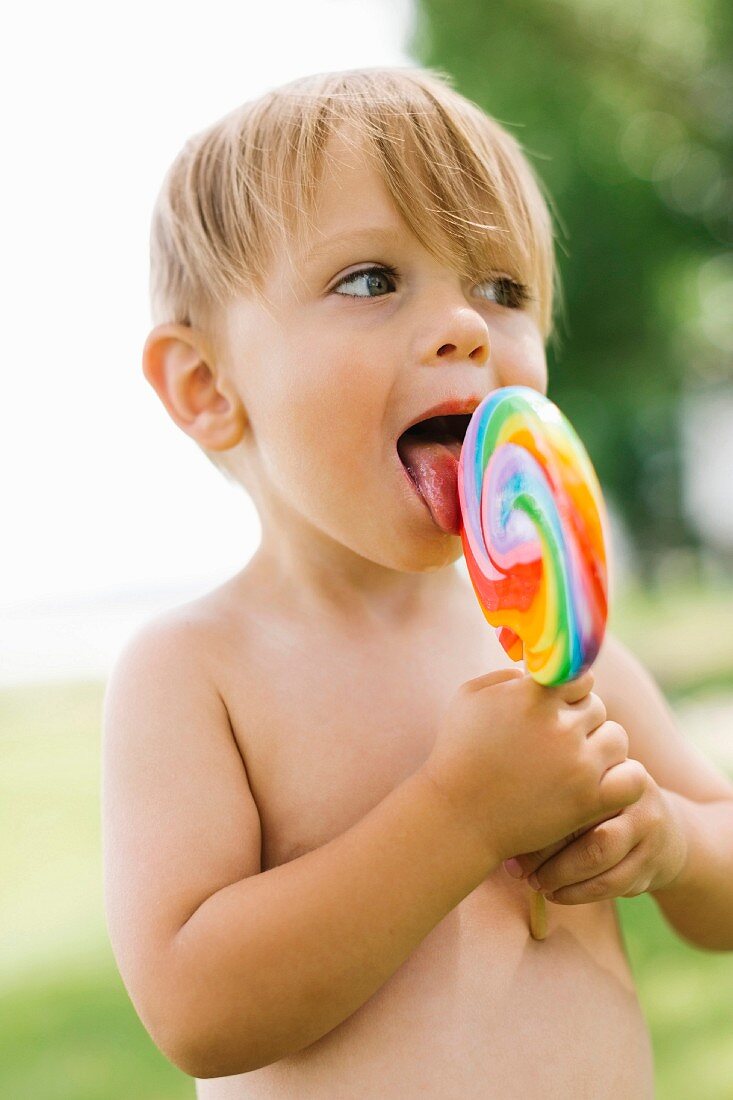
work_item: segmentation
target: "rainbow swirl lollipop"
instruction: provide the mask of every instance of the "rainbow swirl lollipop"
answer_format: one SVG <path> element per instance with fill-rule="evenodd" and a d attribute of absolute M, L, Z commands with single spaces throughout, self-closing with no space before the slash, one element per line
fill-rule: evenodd
<path fill-rule="evenodd" d="M 574 679 L 593 663 L 602 643 L 607 617 L 607 571 L 604 532 L 609 527 L 598 479 L 581 441 L 567 419 L 551 401 L 530 387 L 508 386 L 491 392 L 473 412 L 460 455 L 458 477 L 462 543 L 469 574 L 482 610 L 509 656 L 518 661 L 524 656 L 527 670 L 540 685 L 555 685 Z"/>

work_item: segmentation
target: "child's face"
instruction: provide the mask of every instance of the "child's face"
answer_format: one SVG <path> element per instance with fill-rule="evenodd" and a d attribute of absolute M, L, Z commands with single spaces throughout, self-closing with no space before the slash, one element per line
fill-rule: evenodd
<path fill-rule="evenodd" d="M 226 310 L 220 335 L 220 361 L 242 400 L 249 422 L 246 440 L 250 476 L 255 475 L 265 545 L 270 538 L 329 539 L 361 556 L 395 570 L 430 571 L 457 560 L 462 550 L 459 536 L 440 530 L 412 484 L 398 456 L 396 441 L 406 427 L 449 398 L 468 402 L 470 412 L 488 392 L 499 386 L 522 384 L 546 393 L 547 371 L 542 336 L 531 312 L 497 304 L 495 282 L 472 286 L 431 256 L 402 222 L 381 178 L 357 147 L 333 138 L 319 189 L 316 221 L 303 252 L 283 251 L 274 258 L 265 290 L 270 309 L 248 296 L 237 299 Z"/>

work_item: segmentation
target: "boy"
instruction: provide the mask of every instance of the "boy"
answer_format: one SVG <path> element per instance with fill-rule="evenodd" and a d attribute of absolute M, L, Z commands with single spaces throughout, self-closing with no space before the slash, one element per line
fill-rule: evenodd
<path fill-rule="evenodd" d="M 477 608 L 469 582 L 454 568 L 460 554 L 454 466 L 469 415 L 488 391 L 508 384 L 548 388 L 544 346 L 552 325 L 552 225 L 535 178 L 513 138 L 435 75 L 419 70 L 368 70 L 302 79 L 234 112 L 186 146 L 172 166 L 155 210 L 152 245 L 154 327 L 144 349 L 144 371 L 172 418 L 255 501 L 263 527 L 260 548 L 239 575 L 140 630 L 118 660 L 105 696 L 104 813 L 107 915 L 115 956 L 136 1009 L 160 1050 L 196 1080 L 199 1098 L 650 1097 L 654 1088 L 650 1044 L 621 939 L 613 899 L 650 890 L 673 927 L 690 942 L 715 950 L 733 949 L 733 786 L 684 741 L 659 690 L 637 661 L 609 635 L 593 671 L 560 688 L 542 689 L 509 661 Z M 527 879 L 554 896 L 545 942 L 528 938 Z"/>

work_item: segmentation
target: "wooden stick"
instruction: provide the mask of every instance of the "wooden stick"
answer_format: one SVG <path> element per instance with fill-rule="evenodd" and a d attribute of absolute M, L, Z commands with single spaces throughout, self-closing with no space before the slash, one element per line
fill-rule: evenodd
<path fill-rule="evenodd" d="M 529 927 L 532 938 L 538 941 L 544 940 L 547 935 L 547 925 L 546 902 L 543 894 L 532 890 L 529 905 Z M 526 660 L 522 651 L 521 655 L 514 658 L 517 662 L 521 661 L 526 675 L 528 672 Z"/>
<path fill-rule="evenodd" d="M 546 902 L 543 894 L 532 889 L 530 899 L 530 913 L 529 920 L 531 936 L 536 940 L 541 941 L 545 939 L 547 934 L 547 925 Z"/>

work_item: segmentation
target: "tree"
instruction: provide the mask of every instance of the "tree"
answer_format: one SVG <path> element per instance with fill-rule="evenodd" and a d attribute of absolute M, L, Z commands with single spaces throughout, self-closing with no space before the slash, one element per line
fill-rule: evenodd
<path fill-rule="evenodd" d="M 659 549 L 698 541 L 682 514 L 680 479 L 681 437 L 678 414 L 682 392 L 733 377 L 733 65 L 733 7 L 725 0 L 665 0 L 652 4 L 597 0 L 420 0 L 411 51 L 422 63 L 450 74 L 457 89 L 482 106 L 515 135 L 552 197 L 565 309 L 548 348 L 549 395 L 562 408 L 584 440 L 604 486 L 622 512 L 648 577 Z"/>

